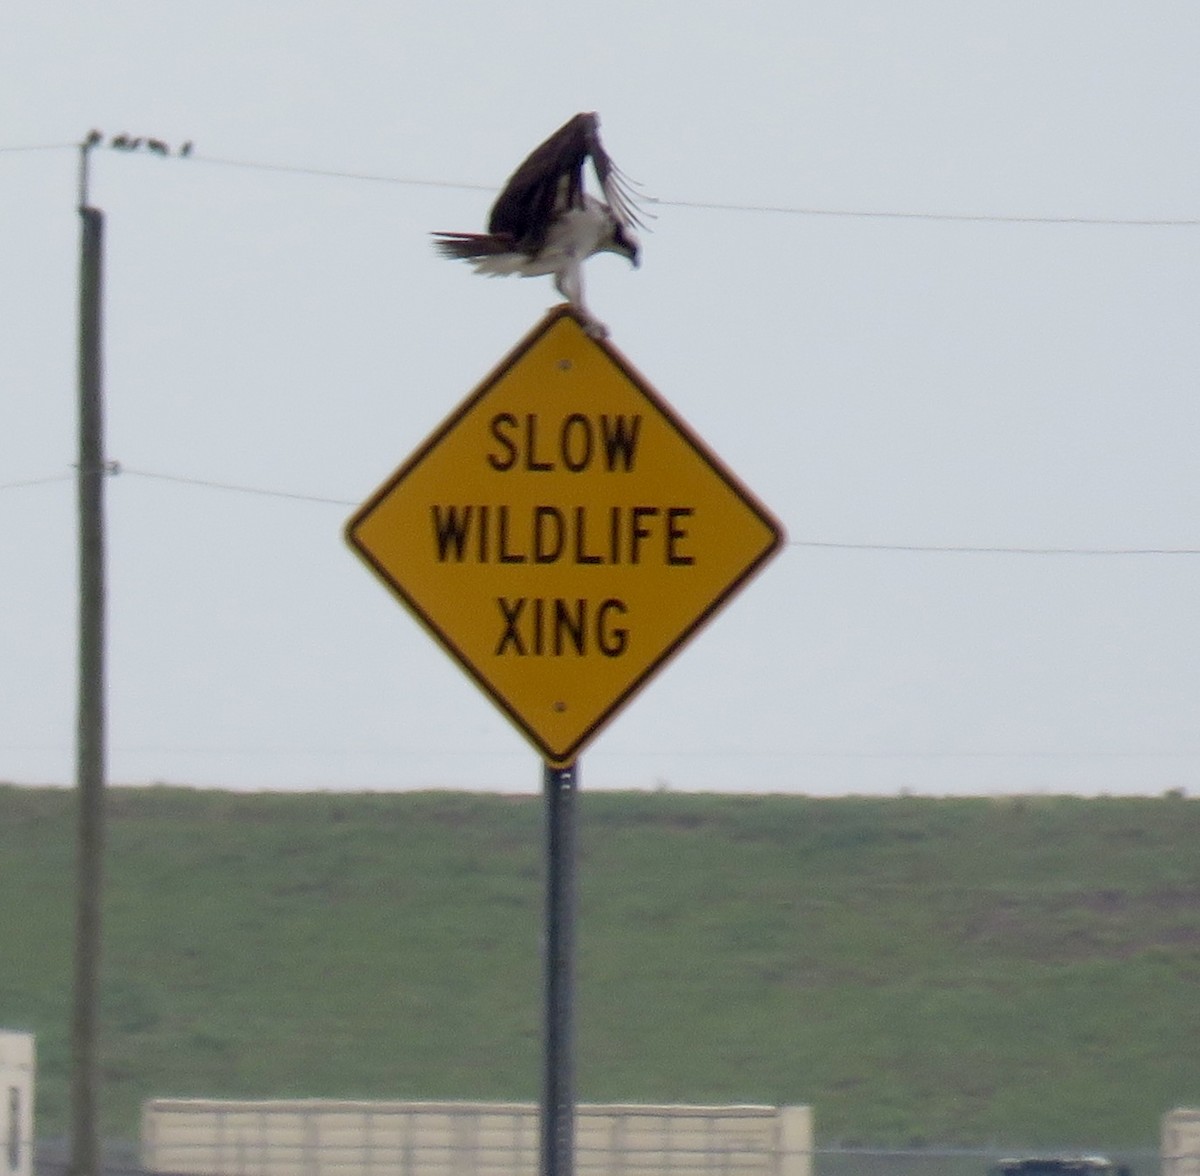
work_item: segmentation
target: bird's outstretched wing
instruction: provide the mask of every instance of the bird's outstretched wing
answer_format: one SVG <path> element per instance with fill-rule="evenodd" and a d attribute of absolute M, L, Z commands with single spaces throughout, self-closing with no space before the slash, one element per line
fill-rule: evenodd
<path fill-rule="evenodd" d="M 641 224 L 629 182 L 611 160 L 600 141 L 598 114 L 578 113 L 534 150 L 510 177 L 491 209 L 488 227 L 490 234 L 509 234 L 522 250 L 532 253 L 541 249 L 553 219 L 571 207 L 582 207 L 584 190 L 583 171 L 585 162 L 590 158 L 605 201 L 619 222 L 628 229 Z"/>

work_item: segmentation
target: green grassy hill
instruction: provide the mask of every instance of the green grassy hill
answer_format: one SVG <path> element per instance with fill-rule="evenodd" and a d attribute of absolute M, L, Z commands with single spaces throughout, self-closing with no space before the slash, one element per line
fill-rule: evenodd
<path fill-rule="evenodd" d="M 1200 802 L 1184 799 L 837 799 L 585 793 L 581 799 L 578 1088 L 581 1100 L 813 1103 L 820 1142 L 1153 1146 L 1164 1109 L 1200 1102 Z M 104 970 L 104 1128 L 111 1137 L 134 1137 L 140 1100 L 159 1095 L 536 1099 L 540 1059 L 541 799 L 455 794 L 245 795 L 160 788 L 111 791 Z M 0 788 L 0 1025 L 39 1034 L 39 1135 L 66 1130 L 74 798 L 68 791 Z"/>

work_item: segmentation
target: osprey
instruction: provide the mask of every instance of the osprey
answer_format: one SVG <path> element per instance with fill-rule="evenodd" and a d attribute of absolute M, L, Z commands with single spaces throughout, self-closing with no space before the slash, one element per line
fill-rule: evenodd
<path fill-rule="evenodd" d="M 595 253 L 607 251 L 623 255 L 636 267 L 639 261 L 639 246 L 633 227 L 642 225 L 627 181 L 600 143 L 598 114 L 580 112 L 533 151 L 511 176 L 491 208 L 487 233 L 435 232 L 436 248 L 447 258 L 471 261 L 477 273 L 493 276 L 513 274 L 532 276 L 553 274 L 556 289 L 580 314 L 590 335 L 603 337 L 608 331 L 584 306 L 582 263 Z M 585 192 L 583 170 L 589 157 L 603 196 L 603 201 Z"/>

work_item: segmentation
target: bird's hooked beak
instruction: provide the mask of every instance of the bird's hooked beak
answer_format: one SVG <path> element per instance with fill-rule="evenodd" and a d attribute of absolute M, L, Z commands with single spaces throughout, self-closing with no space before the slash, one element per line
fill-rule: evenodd
<path fill-rule="evenodd" d="M 640 267 L 640 245 L 636 238 L 631 234 L 625 234 L 626 255 L 634 268 Z"/>

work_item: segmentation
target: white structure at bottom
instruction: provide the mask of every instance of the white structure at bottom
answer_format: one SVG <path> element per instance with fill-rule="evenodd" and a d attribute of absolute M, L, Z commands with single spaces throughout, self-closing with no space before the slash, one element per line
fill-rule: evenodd
<path fill-rule="evenodd" d="M 539 1108 L 532 1103 L 364 1102 L 318 1100 L 242 1101 L 155 1099 L 144 1104 L 142 1122 L 142 1163 L 146 1171 L 209 1176 L 538 1176 Z M 812 1119 L 810 1107 L 583 1104 L 576 1108 L 575 1170 L 581 1176 L 812 1176 Z"/>
<path fill-rule="evenodd" d="M 32 1176 L 33 1164 L 35 1064 L 35 1039 L 31 1033 L 0 1030 L 0 1141 L 0 1176 Z"/>
<path fill-rule="evenodd" d="M 1161 1139 L 1161 1169 L 1163 1176 L 1200 1176 L 1200 1108 L 1178 1108 L 1168 1112 L 1163 1116 Z"/>

